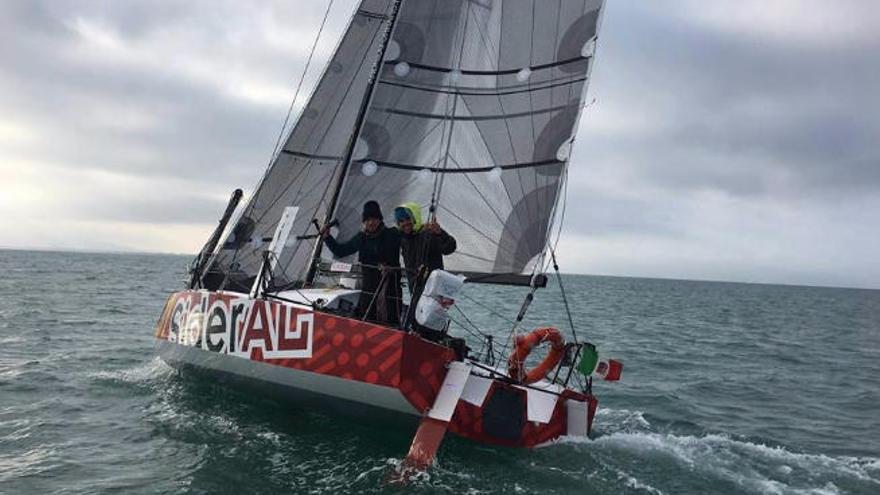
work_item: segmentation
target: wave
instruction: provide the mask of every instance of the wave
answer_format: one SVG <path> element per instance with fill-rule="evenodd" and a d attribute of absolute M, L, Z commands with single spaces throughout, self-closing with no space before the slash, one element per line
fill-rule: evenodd
<path fill-rule="evenodd" d="M 693 436 L 646 432 L 617 432 L 601 436 L 590 443 L 601 452 L 596 455 L 610 454 L 634 454 L 639 458 L 649 457 L 652 462 L 677 464 L 689 471 L 702 473 L 721 480 L 731 482 L 747 490 L 763 493 L 840 493 L 835 482 L 870 486 L 880 491 L 880 459 L 871 457 L 834 457 L 823 454 L 796 453 L 779 446 L 773 446 L 736 439 L 724 434 L 710 434 L 703 436 Z M 572 444 L 582 442 L 569 440 Z"/>
<path fill-rule="evenodd" d="M 664 492 L 648 484 L 641 481 L 632 475 L 622 470 L 615 470 L 619 480 L 623 482 L 625 486 L 640 492 L 644 492 L 656 495 L 665 495 Z"/>
<path fill-rule="evenodd" d="M 600 407 L 597 411 L 594 420 L 594 428 L 601 429 L 603 433 L 607 434 L 619 432 L 626 432 L 649 431 L 651 427 L 650 423 L 644 416 L 644 412 L 625 409 L 612 409 Z"/>
<path fill-rule="evenodd" d="M 671 473 L 681 470 L 681 477 L 688 478 L 699 472 L 700 478 L 737 487 L 735 490 L 758 493 L 785 493 L 826 495 L 851 492 L 880 493 L 880 458 L 872 457 L 838 456 L 793 451 L 783 446 L 771 445 L 723 434 L 685 435 L 652 431 L 652 426 L 641 411 L 605 408 L 598 410 L 594 427 L 594 438 L 564 436 L 546 445 L 568 446 L 588 455 L 613 478 L 634 492 L 660 494 L 667 489 L 662 480 L 667 476 L 657 477 L 658 470 Z"/>
<path fill-rule="evenodd" d="M 140 384 L 150 382 L 173 375 L 173 369 L 167 365 L 157 356 L 150 360 L 133 367 L 109 371 L 103 370 L 90 373 L 88 376 L 93 379 L 129 384 Z"/>

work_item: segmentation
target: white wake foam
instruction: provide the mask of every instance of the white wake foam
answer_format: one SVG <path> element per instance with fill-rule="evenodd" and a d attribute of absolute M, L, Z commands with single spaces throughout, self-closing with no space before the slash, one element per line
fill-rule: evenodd
<path fill-rule="evenodd" d="M 620 470 L 616 471 L 619 480 L 623 481 L 626 486 L 635 490 L 636 490 L 657 495 L 666 495 L 661 490 L 657 489 L 652 486 L 642 482 L 627 472 Z"/>
<path fill-rule="evenodd" d="M 90 373 L 89 376 L 94 379 L 111 381 L 134 384 L 147 382 L 169 376 L 173 373 L 173 369 L 167 365 L 157 356 L 149 361 L 133 367 L 109 371 L 104 370 Z"/>
<path fill-rule="evenodd" d="M 684 436 L 645 432 L 616 432 L 599 437 L 593 443 L 598 448 L 634 453 L 640 457 L 649 456 L 658 461 L 664 458 L 682 465 L 689 470 L 700 472 L 733 482 L 747 490 L 762 493 L 806 493 L 823 494 L 840 492 L 830 479 L 842 478 L 874 485 L 880 490 L 880 479 L 876 467 L 880 459 L 868 457 L 834 457 L 822 454 L 809 454 L 792 452 L 784 448 L 734 439 L 726 435 Z M 813 487 L 798 486 L 808 480 L 800 479 L 807 473 L 812 480 L 821 484 Z"/>
<path fill-rule="evenodd" d="M 650 431 L 651 424 L 646 420 L 642 411 L 635 411 L 624 409 L 612 409 L 600 407 L 597 411 L 594 420 L 593 428 L 607 433 L 622 432 L 629 432 Z"/>

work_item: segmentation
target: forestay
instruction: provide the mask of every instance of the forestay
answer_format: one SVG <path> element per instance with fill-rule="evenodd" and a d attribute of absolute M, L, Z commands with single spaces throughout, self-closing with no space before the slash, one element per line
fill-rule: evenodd
<path fill-rule="evenodd" d="M 360 205 L 375 198 L 389 214 L 395 205 L 408 201 L 417 201 L 427 210 L 433 207 L 439 222 L 458 240 L 458 252 L 446 258 L 446 270 L 469 273 L 476 280 L 529 282 L 527 276 L 542 260 L 589 77 L 602 0 L 404 0 L 369 109 L 357 141 L 335 216 L 340 222 L 340 237 L 352 236 L 360 226 Z"/>

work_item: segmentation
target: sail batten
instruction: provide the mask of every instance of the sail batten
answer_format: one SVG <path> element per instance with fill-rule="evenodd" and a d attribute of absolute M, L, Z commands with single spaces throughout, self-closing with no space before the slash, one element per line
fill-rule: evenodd
<path fill-rule="evenodd" d="M 492 88 L 483 88 L 475 87 L 463 88 L 459 86 L 448 87 L 446 86 L 421 86 L 414 84 L 409 84 L 393 81 L 380 81 L 381 85 L 394 86 L 407 89 L 419 90 L 431 93 L 456 94 L 460 96 L 501 96 L 533 92 L 542 90 L 551 89 L 561 86 L 566 86 L 576 82 L 582 82 L 586 81 L 586 77 L 573 79 L 567 78 L 560 82 L 556 82 L 542 85 L 534 84 L 519 84 L 507 86 L 499 86 Z"/>
<path fill-rule="evenodd" d="M 503 75 L 518 74 L 527 68 L 532 72 L 577 63 L 582 63 L 590 58 L 586 56 L 579 56 L 570 59 L 555 61 L 532 66 L 527 65 L 504 69 L 488 70 L 465 69 L 450 67 L 439 67 L 412 62 L 408 62 L 409 67 L 429 71 L 444 73 L 449 73 L 457 70 L 462 75 L 496 76 Z M 385 62 L 385 65 L 393 66 L 395 62 Z"/>

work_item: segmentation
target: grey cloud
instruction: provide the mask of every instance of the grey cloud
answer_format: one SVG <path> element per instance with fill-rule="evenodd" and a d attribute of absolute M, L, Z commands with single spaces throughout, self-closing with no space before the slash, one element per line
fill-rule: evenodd
<path fill-rule="evenodd" d="M 108 198 L 99 196 L 88 198 L 83 198 L 71 205 L 73 209 L 66 214 L 73 219 L 84 217 L 104 221 L 163 224 L 207 224 L 218 218 L 226 203 L 221 199 L 194 195 L 172 194 L 165 194 L 160 190 L 142 196 L 117 198 L 112 199 L 113 208 L 107 208 Z"/>
<path fill-rule="evenodd" d="M 716 188 L 737 195 L 770 195 L 787 193 L 776 188 L 779 176 L 787 175 L 791 191 L 833 195 L 870 192 L 880 189 L 880 167 L 874 147 L 880 136 L 880 99 L 874 89 L 880 86 L 880 59 L 875 55 L 880 43 L 870 41 L 860 46 L 811 44 L 799 45 L 705 29 L 683 23 L 680 16 L 658 17 L 650 6 L 611 3 L 609 9 L 621 9 L 605 27 L 594 89 L 618 101 L 630 101 L 626 109 L 637 114 L 641 102 L 654 125 L 638 132 L 619 134 L 594 144 L 608 158 L 637 164 L 644 177 L 669 188 Z"/>
<path fill-rule="evenodd" d="M 28 147 L 25 143 L 7 151 L 29 159 L 148 175 L 186 176 L 209 182 L 250 186 L 265 166 L 280 125 L 283 110 L 228 96 L 215 86 L 132 60 L 123 62 L 103 60 L 100 54 L 84 59 L 71 56 L 69 47 L 79 40 L 71 25 L 80 17 L 103 22 L 126 42 L 139 38 L 161 39 L 161 29 L 191 29 L 193 43 L 203 46 L 179 47 L 209 49 L 222 53 L 225 49 L 237 56 L 230 63 L 244 62 L 266 80 L 287 82 L 303 62 L 267 46 L 242 47 L 235 35 L 222 29 L 233 23 L 222 17 L 247 9 L 234 3 L 163 3 L 156 8 L 151 3 L 65 4 L 58 2 L 18 2 L 4 5 L 7 32 L 15 32 L 0 53 L 0 63 L 13 70 L 0 70 L 0 100 L 5 114 L 51 138 Z M 156 125 L 132 129 L 124 126 L 126 119 L 155 121 Z M 89 120 L 94 112 L 118 117 L 118 122 Z M 198 50 L 192 54 L 180 53 L 184 60 L 198 55 Z M 14 25 L 21 18 L 26 29 Z M 217 73 L 217 81 L 223 81 L 224 73 Z"/>
<path fill-rule="evenodd" d="M 569 186 L 564 224 L 566 232 L 578 233 L 591 237 L 600 237 L 632 234 L 670 238 L 682 238 L 685 234 L 687 227 L 677 220 L 682 215 L 679 205 L 669 203 L 658 205 L 649 198 L 623 197 L 619 195 L 604 192 L 599 189 L 578 184 Z"/>

